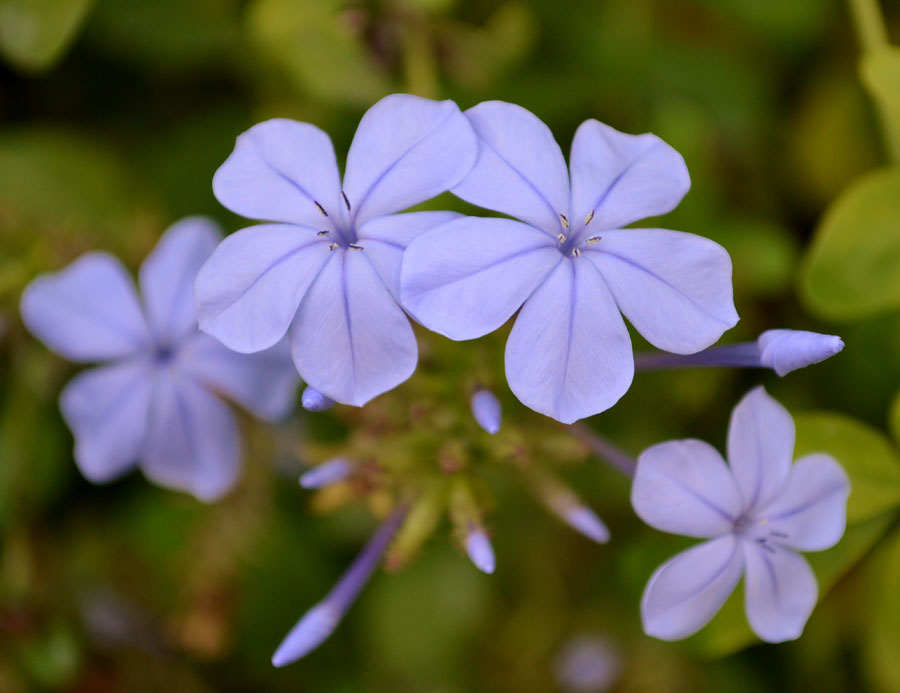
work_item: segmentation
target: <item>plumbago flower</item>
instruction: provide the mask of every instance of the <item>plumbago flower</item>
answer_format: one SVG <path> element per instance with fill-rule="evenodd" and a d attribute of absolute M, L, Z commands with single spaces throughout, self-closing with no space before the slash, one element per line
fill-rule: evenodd
<path fill-rule="evenodd" d="M 629 388 L 634 370 L 631 342 L 619 310 L 650 343 L 672 353 L 693 353 L 709 346 L 738 321 L 732 299 L 730 256 L 720 245 L 696 235 L 661 229 L 623 229 L 629 223 L 673 210 L 691 185 L 682 157 L 653 134 L 625 135 L 593 119 L 581 124 L 573 140 L 569 171 L 549 128 L 520 106 L 496 101 L 483 103 L 465 112 L 479 140 L 478 158 L 470 174 L 452 192 L 467 201 L 520 219 L 466 217 L 453 221 L 416 238 L 404 253 L 401 276 L 402 305 L 424 325 L 455 340 L 473 339 L 497 329 L 522 307 L 506 346 L 506 375 L 512 391 L 527 406 L 567 424 L 610 408 Z"/>
<path fill-rule="evenodd" d="M 745 607 L 751 627 L 766 642 L 780 642 L 798 638 L 817 600 L 817 583 L 808 562 L 794 551 L 818 551 L 834 546 L 844 533 L 846 504 L 850 488 L 846 473 L 832 457 L 817 452 L 792 463 L 795 427 L 789 413 L 759 386 L 744 397 L 733 412 L 728 437 L 729 467 L 713 447 L 698 440 L 671 441 L 651 447 L 640 456 L 632 489 L 632 503 L 638 515 L 648 524 L 662 531 L 709 539 L 666 562 L 652 576 L 644 592 L 641 608 L 645 632 L 666 641 L 688 637 L 709 622 L 745 574 Z"/>
<path fill-rule="evenodd" d="M 459 215 L 447 212 L 395 213 L 443 192 L 460 182 L 475 161 L 477 145 L 469 123 L 452 101 L 439 102 L 408 95 L 391 95 L 378 102 L 363 116 L 350 148 L 342 183 L 330 137 L 313 125 L 279 118 L 256 125 L 239 137 L 234 151 L 214 175 L 213 188 L 219 202 L 240 215 L 277 222 L 247 228 L 226 238 L 198 274 L 195 290 L 200 327 L 237 352 L 256 352 L 277 343 L 289 329 L 293 361 L 305 381 L 323 398 L 359 406 L 408 379 L 417 363 L 417 344 L 409 321 L 398 303 L 401 256 L 408 243 L 418 235 Z"/>
<path fill-rule="evenodd" d="M 139 270 L 140 300 L 125 269 L 112 255 L 96 252 L 86 254 L 59 273 L 35 278 L 22 294 L 21 314 L 28 329 L 54 351 L 75 362 L 110 362 L 77 375 L 63 391 L 60 400 L 61 413 L 75 436 L 75 460 L 84 476 L 95 483 L 108 482 L 138 465 L 149 479 L 161 485 L 190 492 L 202 500 L 215 500 L 230 489 L 238 477 L 240 455 L 238 433 L 233 414 L 216 394 L 228 396 L 262 419 L 275 420 L 287 415 L 293 406 L 296 379 L 286 342 L 257 355 L 236 354 L 197 329 L 191 286 L 199 266 L 209 257 L 222 235 L 210 220 L 196 217 L 182 220 L 167 231 Z"/>

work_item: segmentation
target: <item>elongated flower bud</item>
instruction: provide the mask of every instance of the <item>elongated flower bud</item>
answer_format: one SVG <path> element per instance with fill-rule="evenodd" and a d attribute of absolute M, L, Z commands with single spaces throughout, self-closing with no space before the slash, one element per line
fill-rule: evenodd
<path fill-rule="evenodd" d="M 772 368 L 780 377 L 792 371 L 823 361 L 840 352 L 844 347 L 843 341 L 837 336 L 798 330 L 774 329 L 762 333 L 757 341 L 760 354 L 760 362 L 765 367 Z"/>
<path fill-rule="evenodd" d="M 488 574 L 492 574 L 495 569 L 495 557 L 492 545 L 483 527 L 473 524 L 470 528 L 465 540 L 465 545 L 466 551 L 473 564 L 481 571 Z"/>
<path fill-rule="evenodd" d="M 400 508 L 393 513 L 376 532 L 348 569 L 325 598 L 309 610 L 298 622 L 281 643 L 272 658 L 272 664 L 278 668 L 296 661 L 315 649 L 331 635 L 368 580 L 397 531 L 406 515 L 406 508 Z"/>
<path fill-rule="evenodd" d="M 603 522 L 589 507 L 584 504 L 578 496 L 560 481 L 544 473 L 531 472 L 530 477 L 535 490 L 545 506 L 572 528 L 588 538 L 598 543 L 605 543 L 609 541 L 610 537 L 609 531 Z"/>
<path fill-rule="evenodd" d="M 487 390 L 478 390 L 473 395 L 471 399 L 471 407 L 473 415 L 478 424 L 487 432 L 491 434 L 495 434 L 500 430 L 502 411 L 501 406 L 495 395 L 491 392 Z"/>
<path fill-rule="evenodd" d="M 299 483 L 303 488 L 312 489 L 319 488 L 333 484 L 346 478 L 352 473 L 354 466 L 351 462 L 343 458 L 335 458 L 309 469 L 300 476 Z"/>
<path fill-rule="evenodd" d="M 310 386 L 307 386 L 304 390 L 301 397 L 301 402 L 304 409 L 315 412 L 324 411 L 332 407 L 336 402 Z"/>
<path fill-rule="evenodd" d="M 777 329 L 764 332 L 756 341 L 731 344 L 710 348 L 693 354 L 647 353 L 635 354 L 635 369 L 641 371 L 704 367 L 771 368 L 780 376 L 827 359 L 841 351 L 844 346 L 843 341 L 836 336 L 797 330 Z"/>

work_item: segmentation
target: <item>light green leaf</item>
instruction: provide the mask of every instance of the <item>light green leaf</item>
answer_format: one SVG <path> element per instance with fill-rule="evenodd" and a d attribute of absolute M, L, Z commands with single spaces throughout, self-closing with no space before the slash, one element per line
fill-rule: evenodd
<path fill-rule="evenodd" d="M 855 320 L 900 306 L 900 167 L 889 167 L 872 172 L 860 178 L 840 195 L 829 207 L 820 223 L 800 277 L 801 296 L 811 311 L 828 320 Z"/>
<path fill-rule="evenodd" d="M 900 648 L 900 592 L 897 588 L 900 583 L 900 532 L 895 531 L 879 549 L 868 566 L 865 587 L 870 599 L 867 615 L 867 626 L 861 651 L 864 670 L 875 691 L 900 691 L 900 659 L 896 656 Z"/>
<path fill-rule="evenodd" d="M 849 527 L 840 541 L 834 548 L 821 552 L 804 554 L 815 572 L 819 588 L 819 602 L 823 599 L 838 580 L 859 562 L 896 519 L 892 514 L 884 514 Z M 750 628 L 745 614 L 743 586 L 739 586 L 709 625 L 689 641 L 689 646 L 701 656 L 715 658 L 727 656 L 759 641 Z"/>
<path fill-rule="evenodd" d="M 900 442 L 900 391 L 898 391 L 893 400 L 889 412 L 889 428 L 896 441 Z"/>
<path fill-rule="evenodd" d="M 0 0 L 0 53 L 11 63 L 22 70 L 34 72 L 45 70 L 55 63 L 74 39 L 92 5 L 94 0 Z"/>
<path fill-rule="evenodd" d="M 297 2 L 293 0 L 254 0 L 248 11 L 248 22 L 251 31 L 264 50 L 296 80 L 301 89 L 307 90 L 320 97 L 368 105 L 390 91 L 390 84 L 383 70 L 366 54 L 364 42 L 354 29 L 351 17 L 340 0 L 318 0 L 314 2 Z"/>
<path fill-rule="evenodd" d="M 850 478 L 852 488 L 848 503 L 847 514 L 848 524 L 856 523 L 879 515 L 900 505 L 900 460 L 897 449 L 885 435 L 868 425 L 849 417 L 832 413 L 805 413 L 795 417 L 797 436 L 795 451 L 795 459 L 814 452 L 824 452 L 830 454 L 843 466 Z"/>
<path fill-rule="evenodd" d="M 878 107 L 889 140 L 888 145 L 893 148 L 895 155 L 900 155 L 896 148 L 900 146 L 900 85 L 900 47 L 887 45 L 879 49 L 865 54 L 860 65 L 861 79 Z"/>

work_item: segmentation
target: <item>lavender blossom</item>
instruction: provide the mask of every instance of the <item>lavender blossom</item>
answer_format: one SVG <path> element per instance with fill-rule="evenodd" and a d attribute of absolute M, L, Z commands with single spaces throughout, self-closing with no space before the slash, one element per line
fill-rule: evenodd
<path fill-rule="evenodd" d="M 483 389 L 475 392 L 471 399 L 471 410 L 476 421 L 487 433 L 492 434 L 498 433 L 500 428 L 502 415 L 502 409 L 500 403 L 492 392 Z"/>
<path fill-rule="evenodd" d="M 460 215 L 447 212 L 394 213 L 438 195 L 461 181 L 474 162 L 477 145 L 469 123 L 454 103 L 398 94 L 383 98 L 364 115 L 351 145 L 342 183 L 331 141 L 324 132 L 310 124 L 277 118 L 258 124 L 239 137 L 234 151 L 214 175 L 213 190 L 221 203 L 239 215 L 276 222 L 243 229 L 225 239 L 199 273 L 195 287 L 200 328 L 240 353 L 256 352 L 277 343 L 289 330 L 294 363 L 305 381 L 324 396 L 339 402 L 360 406 L 410 377 L 417 363 L 417 345 L 410 323 L 398 303 L 402 251 L 413 238 Z"/>
<path fill-rule="evenodd" d="M 316 648 L 330 636 L 367 582 L 406 516 L 407 508 L 400 508 L 394 512 L 377 531 L 328 595 L 303 616 L 280 644 L 272 658 L 272 664 L 277 667 L 285 666 L 303 657 Z"/>
<path fill-rule="evenodd" d="M 794 425 L 789 413 L 759 386 L 744 397 L 733 412 L 728 438 L 729 467 L 714 448 L 698 440 L 671 441 L 651 447 L 640 456 L 632 490 L 632 503 L 638 515 L 648 524 L 662 531 L 709 539 L 666 562 L 651 577 L 640 604 L 645 632 L 663 640 L 677 640 L 697 632 L 713 617 L 745 574 L 745 607 L 751 627 L 766 642 L 780 642 L 798 638 L 817 600 L 817 581 L 806 560 L 794 551 L 819 551 L 835 545 L 844 533 L 849 482 L 841 466 L 827 454 L 810 454 L 793 463 Z"/>
<path fill-rule="evenodd" d="M 425 326 L 457 341 L 479 337 L 497 329 L 521 308 L 506 346 L 506 376 L 515 395 L 529 407 L 567 424 L 610 408 L 629 388 L 635 370 L 630 339 L 621 314 L 654 346 L 679 354 L 693 353 L 711 345 L 739 319 L 732 304 L 731 261 L 723 247 L 700 236 L 668 230 L 622 228 L 637 220 L 666 213 L 675 207 L 690 187 L 689 177 L 681 156 L 653 134 L 625 135 L 593 119 L 581 124 L 573 140 L 569 173 L 561 151 L 548 128 L 530 112 L 511 103 L 485 102 L 465 112 L 479 140 L 478 159 L 468 176 L 451 191 L 467 201 L 520 219 L 466 217 L 454 220 L 414 239 L 404 254 L 400 281 L 403 306 Z"/>
<path fill-rule="evenodd" d="M 221 496 L 233 486 L 239 473 L 240 441 L 232 413 L 217 395 L 229 397 L 262 419 L 275 420 L 286 416 L 292 408 L 297 380 L 285 341 L 255 356 L 236 354 L 197 330 L 192 293 L 194 276 L 222 236 L 211 221 L 193 216 L 170 227 L 141 267 L 139 277 L 141 299 L 125 269 L 115 258 L 104 253 L 88 253 L 57 274 L 40 276 L 27 287 L 21 299 L 22 319 L 29 330 L 55 352 L 75 362 L 108 362 L 77 375 L 61 393 L 61 411 L 75 438 L 75 460 L 84 476 L 97 484 L 120 477 L 137 464 L 148 478 L 163 486 L 186 491 L 207 502 Z"/>

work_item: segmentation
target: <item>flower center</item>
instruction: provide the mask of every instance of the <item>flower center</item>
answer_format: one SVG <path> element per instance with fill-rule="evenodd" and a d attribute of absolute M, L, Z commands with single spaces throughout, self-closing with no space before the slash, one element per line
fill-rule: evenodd
<path fill-rule="evenodd" d="M 171 345 L 161 344 L 157 346 L 154 355 L 154 360 L 161 365 L 166 365 L 173 359 L 175 351 Z"/>
<path fill-rule="evenodd" d="M 331 243 L 331 249 L 336 250 L 340 248 L 358 250 L 362 248 L 357 244 L 358 238 L 357 232 L 350 215 L 351 211 L 351 204 L 345 192 L 341 191 L 341 196 L 344 207 L 330 212 L 320 203 L 314 200 L 314 204 L 318 210 L 327 220 L 329 227 L 318 232 L 318 236 L 328 239 Z"/>
<path fill-rule="evenodd" d="M 789 534 L 777 530 L 773 530 L 766 526 L 768 521 L 764 518 L 760 519 L 742 516 L 734 523 L 734 532 L 738 537 L 757 544 L 764 550 L 774 554 L 784 540 L 789 538 Z"/>
<path fill-rule="evenodd" d="M 587 234 L 587 228 L 595 216 L 593 209 L 583 220 L 572 225 L 565 214 L 559 214 L 560 230 L 557 235 L 558 249 L 563 256 L 570 258 L 576 258 L 580 256 L 584 245 L 592 245 L 602 240 L 600 235 L 592 235 L 586 238 Z"/>

